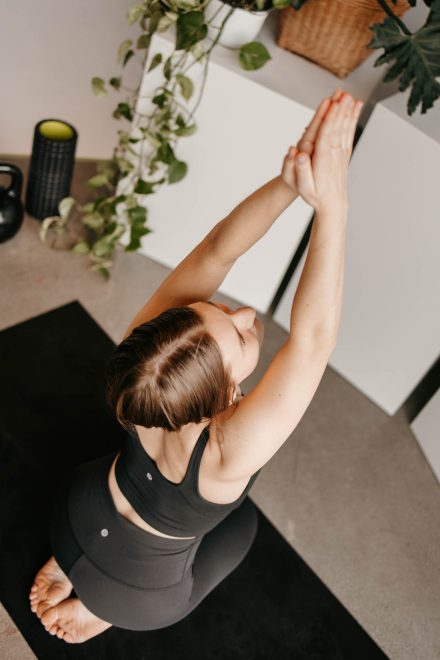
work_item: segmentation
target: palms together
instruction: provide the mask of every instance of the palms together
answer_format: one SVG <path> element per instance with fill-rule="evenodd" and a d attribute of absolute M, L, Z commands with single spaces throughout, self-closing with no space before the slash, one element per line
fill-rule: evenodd
<path fill-rule="evenodd" d="M 353 99 L 350 94 L 345 94 L 338 88 L 330 99 L 324 98 L 296 146 L 290 147 L 283 161 L 281 176 L 284 182 L 299 193 L 307 202 L 316 208 L 323 203 L 328 203 L 334 198 L 346 197 L 348 164 L 351 156 L 354 134 L 362 103 Z M 307 155 L 305 165 L 299 165 L 297 157 L 299 153 Z M 344 104 L 345 99 L 351 100 L 351 107 Z"/>

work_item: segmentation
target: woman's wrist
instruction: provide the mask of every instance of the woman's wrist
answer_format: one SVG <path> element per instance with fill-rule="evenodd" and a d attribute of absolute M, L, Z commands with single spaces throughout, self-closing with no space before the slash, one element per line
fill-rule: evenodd
<path fill-rule="evenodd" d="M 314 209 L 315 215 L 319 215 L 320 219 L 330 218 L 347 217 L 349 208 L 348 200 L 341 200 L 331 204 L 327 204 L 322 207 L 315 207 Z"/>
<path fill-rule="evenodd" d="M 296 188 L 291 186 L 285 182 L 282 176 L 282 174 L 279 174 L 277 178 L 278 180 L 278 185 L 282 194 L 286 194 L 287 196 L 292 198 L 291 201 L 294 201 L 299 195 L 299 194 Z"/>

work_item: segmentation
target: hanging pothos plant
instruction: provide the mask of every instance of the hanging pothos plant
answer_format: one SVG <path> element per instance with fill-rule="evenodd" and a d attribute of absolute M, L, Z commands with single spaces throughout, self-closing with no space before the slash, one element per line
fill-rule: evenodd
<path fill-rule="evenodd" d="M 130 92 L 125 101 L 119 102 L 113 113 L 114 118 L 129 121 L 130 130 L 118 130 L 119 138 L 111 159 L 97 163 L 97 173 L 87 183 L 98 195 L 81 207 L 73 197 L 64 198 L 59 205 L 59 216 L 52 216 L 43 221 L 40 232 L 41 240 L 47 242 L 49 228 L 60 236 L 65 230 L 66 224 L 75 209 L 80 215 L 85 235 L 70 248 L 76 254 L 89 256 L 92 270 L 98 270 L 107 280 L 120 237 L 129 230 L 129 239 L 124 251 L 136 251 L 141 245 L 141 238 L 152 230 L 147 227 L 147 208 L 139 203 L 139 197 L 154 193 L 163 183 L 174 184 L 187 174 L 187 164 L 175 155 L 179 138 L 192 135 L 196 129 L 193 117 L 202 97 L 210 55 L 235 7 L 259 10 L 281 9 L 289 5 L 298 10 L 309 0 L 229 0 L 230 10 L 223 21 L 216 37 L 207 48 L 203 44 L 212 18 L 207 21 L 203 10 L 210 0 L 145 0 L 129 8 L 127 15 L 129 25 L 139 24 L 142 32 L 135 41 L 126 38 L 118 47 L 118 59 L 123 69 L 132 57 L 140 57 L 143 71 L 153 33 L 166 31 L 174 22 L 176 38 L 174 51 L 165 59 L 161 53 L 155 53 L 151 60 L 147 73 L 162 65 L 163 82 L 151 95 L 153 110 L 150 114 L 138 112 L 136 106 L 140 88 L 131 90 L 122 86 L 122 76 L 109 78 L 107 85 L 100 77 L 91 78 L 92 89 L 97 96 L 107 95 L 109 88 Z M 440 75 L 440 0 L 422 0 L 432 8 L 425 24 L 413 34 L 401 20 L 395 16 L 385 0 L 376 0 L 388 15 L 383 23 L 371 26 L 374 37 L 367 47 L 384 49 L 385 53 L 375 61 L 374 66 L 396 59 L 384 78 L 386 83 L 400 76 L 400 92 L 413 84 L 408 106 L 409 115 L 421 101 L 423 114 L 440 95 L 440 83 L 434 79 Z M 247 70 L 256 70 L 272 58 L 262 43 L 254 41 L 242 46 L 238 51 L 240 65 Z M 188 101 L 193 98 L 194 86 L 188 72 L 196 62 L 204 63 L 202 82 L 197 99 L 190 110 Z M 141 147 L 145 144 L 149 145 L 148 153 Z M 412 7 L 417 0 L 407 0 Z"/>
<path fill-rule="evenodd" d="M 201 100 L 210 56 L 233 9 L 228 12 L 214 41 L 207 48 L 203 45 L 210 21 L 205 20 L 204 8 L 208 2 L 201 0 L 146 0 L 128 9 L 127 18 L 130 25 L 138 23 L 142 31 L 136 40 L 126 39 L 118 47 L 118 60 L 123 69 L 133 56 L 140 56 L 143 70 L 153 33 L 166 31 L 175 22 L 176 36 L 174 51 L 165 59 L 160 52 L 152 57 L 147 73 L 162 65 L 163 83 L 150 95 L 154 109 L 150 114 L 142 114 L 135 109 L 140 89 L 130 90 L 122 86 L 122 76 L 109 78 L 107 85 L 100 77 L 91 78 L 92 89 L 97 96 L 107 95 L 109 89 L 129 91 L 128 97 L 118 104 L 113 113 L 114 119 L 124 119 L 130 123 L 129 130 L 118 130 L 119 139 L 110 160 L 98 162 L 96 174 L 86 183 L 99 194 L 81 207 L 73 197 L 64 198 L 59 205 L 59 216 L 48 217 L 43 221 L 40 232 L 41 240 L 47 242 L 49 228 L 60 236 L 65 230 L 67 222 L 75 210 L 80 214 L 85 236 L 70 248 L 76 254 L 89 256 L 92 270 L 97 270 L 107 279 L 113 262 L 113 255 L 122 235 L 129 229 L 129 240 L 124 251 L 136 251 L 141 245 L 141 238 L 151 231 L 147 226 L 147 209 L 139 203 L 139 196 L 152 194 L 164 183 L 172 184 L 181 180 L 187 173 L 187 164 L 176 155 L 176 147 L 179 139 L 194 134 L 196 127 L 193 116 Z M 246 70 L 258 69 L 271 58 L 264 45 L 258 42 L 250 42 L 239 49 L 239 62 Z M 191 109 L 188 102 L 193 98 L 194 86 L 188 72 L 196 62 L 204 63 L 203 80 L 198 97 Z M 148 154 L 144 155 L 134 145 L 146 142 L 151 146 Z M 117 188 L 122 179 L 127 190 L 118 194 Z"/>

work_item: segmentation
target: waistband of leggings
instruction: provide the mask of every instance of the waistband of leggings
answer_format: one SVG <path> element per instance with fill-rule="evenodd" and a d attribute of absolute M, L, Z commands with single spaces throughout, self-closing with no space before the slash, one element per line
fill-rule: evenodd
<path fill-rule="evenodd" d="M 114 452 L 76 467 L 76 470 L 86 473 L 85 477 L 90 488 L 93 479 L 94 495 L 100 498 L 100 504 L 103 508 L 103 513 L 111 519 L 120 527 L 126 530 L 131 537 L 135 537 L 136 541 L 155 549 L 172 551 L 183 551 L 188 550 L 193 546 L 200 543 L 202 537 L 199 536 L 194 539 L 182 539 L 163 537 L 153 533 L 138 526 L 119 513 L 116 507 L 111 494 L 108 482 L 108 476 L 111 465 L 118 452 Z"/>

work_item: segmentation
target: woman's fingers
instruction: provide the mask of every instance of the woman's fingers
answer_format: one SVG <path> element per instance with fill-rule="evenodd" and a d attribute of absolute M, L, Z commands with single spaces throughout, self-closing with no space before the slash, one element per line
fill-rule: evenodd
<path fill-rule="evenodd" d="M 352 97 L 348 94 L 344 94 L 338 103 L 338 111 L 334 121 L 333 132 L 331 140 L 331 147 L 342 147 L 344 126 L 346 117 L 350 116 L 353 103 Z"/>
<path fill-rule="evenodd" d="M 339 101 L 344 92 L 339 88 L 337 88 L 333 94 L 331 98 L 332 101 Z"/>
<path fill-rule="evenodd" d="M 321 145 L 327 147 L 333 144 L 332 140 L 334 139 L 335 123 L 338 117 L 340 104 L 333 101 L 328 111 L 319 128 L 318 134 L 315 145 L 315 150 Z"/>
<path fill-rule="evenodd" d="M 295 170 L 297 186 L 298 191 L 304 200 L 308 203 L 313 206 L 316 194 L 314 181 L 310 157 L 302 152 L 295 157 Z"/>
<path fill-rule="evenodd" d="M 320 125 L 332 101 L 338 101 L 344 93 L 342 89 L 337 88 L 330 99 L 326 97 L 322 100 L 317 109 L 314 116 L 305 130 L 301 138 L 297 143 L 298 149 L 311 155 L 313 151 L 313 148 Z"/>
<path fill-rule="evenodd" d="M 363 102 L 359 100 L 355 101 L 351 112 L 345 120 L 344 125 L 342 140 L 342 145 L 344 149 L 352 150 L 354 137 L 357 124 L 363 104 Z"/>
<path fill-rule="evenodd" d="M 355 103 L 353 98 L 349 96 L 345 97 L 350 100 L 350 104 L 344 103 L 344 110 L 341 128 L 341 147 L 344 149 L 348 149 L 350 146 L 350 136 L 353 119 L 353 116 Z"/>
<path fill-rule="evenodd" d="M 297 144 L 299 150 L 304 151 L 310 155 L 313 150 L 313 146 L 319 126 L 328 108 L 330 101 L 328 98 L 324 98 L 321 102 L 316 111 L 314 116 L 309 124 L 306 128 L 301 138 Z"/>
<path fill-rule="evenodd" d="M 294 167 L 294 159 L 298 151 L 296 147 L 292 146 L 293 147 L 289 147 L 288 151 L 283 161 L 282 169 L 281 174 L 284 181 L 291 187 L 296 189 L 296 179 Z"/>

